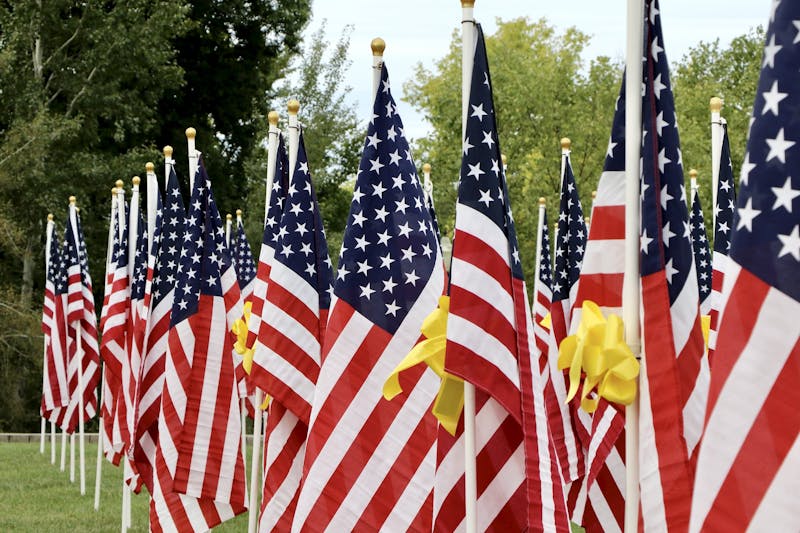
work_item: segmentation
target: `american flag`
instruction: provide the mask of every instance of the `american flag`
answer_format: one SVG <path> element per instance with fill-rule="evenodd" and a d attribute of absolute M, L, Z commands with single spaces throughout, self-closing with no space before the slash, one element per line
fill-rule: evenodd
<path fill-rule="evenodd" d="M 642 114 L 640 260 L 641 284 L 642 354 L 640 380 L 639 461 L 642 516 L 646 530 L 681 530 L 687 527 L 694 473 L 690 458 L 700 438 L 708 389 L 708 368 L 700 322 L 699 299 L 677 124 L 657 0 L 647 0 L 646 9 L 643 74 L 644 90 Z"/>
<path fill-rule="evenodd" d="M 381 397 L 385 379 L 418 341 L 424 318 L 435 309 L 444 284 L 442 260 L 400 118 L 391 94 L 388 75 L 384 64 L 368 130 L 343 241 L 323 349 L 322 363 L 314 392 L 301 491 L 292 529 L 305 531 L 340 530 L 431 531 L 431 509 L 435 459 L 436 422 L 429 412 L 440 381 L 428 368 L 406 371 L 403 390 L 408 393 L 389 402 Z"/>
<path fill-rule="evenodd" d="M 624 135 L 625 109 L 624 79 L 617 103 L 603 169 L 592 209 L 591 224 L 574 304 L 571 332 L 576 330 L 581 318 L 581 307 L 584 301 L 593 301 L 607 314 L 621 314 L 624 265 L 625 213 L 625 139 Z M 571 487 L 569 504 L 572 520 L 590 531 L 621 532 L 624 524 L 625 469 L 624 416 L 612 405 L 602 399 L 593 416 L 579 410 L 577 427 L 585 455 L 586 475 Z"/>
<path fill-rule="evenodd" d="M 725 272 L 729 259 L 730 240 L 733 223 L 736 201 L 733 172 L 728 135 L 726 126 L 723 131 L 723 137 L 721 157 L 717 188 L 716 203 L 714 207 L 714 236 L 712 284 L 710 300 L 709 362 L 713 365 L 713 355 L 716 343 L 719 315 L 721 307 L 721 295 Z M 745 167 L 750 165 L 749 160 L 744 163 Z"/>
<path fill-rule="evenodd" d="M 551 324 L 548 362 L 549 370 L 547 388 L 552 389 L 557 399 L 555 406 L 551 400 L 548 405 L 557 407 L 558 413 L 551 413 L 551 428 L 562 476 L 565 482 L 571 482 L 581 477 L 584 473 L 584 460 L 573 418 L 578 405 L 566 403 L 566 381 L 564 372 L 558 369 L 558 351 L 562 340 L 568 336 L 571 322 L 573 304 L 578 288 L 578 281 L 585 251 L 588 233 L 569 155 L 566 153 L 561 184 L 559 213 L 554 246 L 555 261 L 552 284 Z"/>
<path fill-rule="evenodd" d="M 700 203 L 699 192 L 695 187 L 690 216 L 690 229 L 700 300 L 700 311 L 701 315 L 708 315 L 710 312 L 711 300 L 710 302 L 712 270 L 711 258 L 702 209 Z"/>
<path fill-rule="evenodd" d="M 313 187 L 302 132 L 300 132 L 296 165 L 291 178 L 282 215 L 278 227 L 278 238 L 270 275 L 262 331 L 266 328 L 266 344 L 257 343 L 251 374 L 253 381 L 271 397 L 266 433 L 266 467 L 260 526 L 263 531 L 290 530 L 299 492 L 306 438 L 315 386 L 321 362 L 321 349 L 327 321 L 333 275 L 319 207 Z"/>
<path fill-rule="evenodd" d="M 69 401 L 66 368 L 66 326 L 65 322 L 66 300 L 66 278 L 65 263 L 62 257 L 57 235 L 53 228 L 50 246 L 46 277 L 42 324 L 42 330 L 46 339 L 43 390 L 41 408 L 42 416 L 54 423 L 61 423 L 62 408 L 67 406 Z"/>
<path fill-rule="evenodd" d="M 231 243 L 230 247 L 240 289 L 242 299 L 247 302 L 253 291 L 253 286 L 256 275 L 256 267 L 250 247 L 245 234 L 242 218 L 237 213 L 236 230 L 235 234 L 231 238 Z"/>
<path fill-rule="evenodd" d="M 544 386 L 536 354 L 532 320 L 526 294 L 514 224 L 501 164 L 487 56 L 481 26 L 476 24 L 476 43 L 456 214 L 455 238 L 450 279 L 450 309 L 447 326 L 446 369 L 476 386 L 477 522 L 479 530 L 569 531 L 569 524 L 555 450 L 549 433 L 543 395 Z M 436 473 L 448 476 L 452 489 L 445 493 L 451 501 L 437 511 L 437 527 L 442 527 L 444 521 L 463 529 L 463 434 L 443 458 Z M 443 486 L 437 478 L 437 489 Z"/>
<path fill-rule="evenodd" d="M 62 251 L 66 260 L 67 276 L 67 373 L 70 399 L 65 416 L 65 431 L 72 434 L 79 426 L 79 415 L 80 395 L 83 396 L 84 410 L 80 415 L 85 422 L 95 415 L 97 408 L 97 387 L 99 380 L 99 350 L 95 310 L 90 275 L 88 269 L 88 256 L 78 213 L 75 204 L 70 204 L 64 244 Z M 82 381 L 83 390 L 79 392 L 79 381 Z M 80 334 L 80 352 L 78 348 L 78 334 Z M 78 373 L 82 371 L 81 380 Z"/>
<path fill-rule="evenodd" d="M 211 192 L 211 184 L 200 159 L 188 210 L 172 310 L 160 414 L 156 468 L 158 477 L 151 506 L 151 528 L 156 530 L 205 531 L 246 510 L 247 499 L 244 465 L 241 447 L 241 421 L 235 375 L 232 338 L 229 334 L 232 324 L 243 314 L 235 272 L 225 242 L 224 227 Z M 170 476 L 166 483 L 161 481 L 161 475 Z"/>
<path fill-rule="evenodd" d="M 746 154 L 741 173 L 737 211 L 731 226 L 730 263 L 725 273 L 719 329 L 704 437 L 699 452 L 690 531 L 721 530 L 775 531 L 796 528 L 798 514 L 797 500 L 800 423 L 800 389 L 797 385 L 800 354 L 800 177 L 797 172 L 800 159 L 800 118 L 796 111 L 800 102 L 800 51 L 798 33 L 800 3 L 775 1 L 772 6 Z"/>
<path fill-rule="evenodd" d="M 544 372 L 548 368 L 548 343 L 550 335 L 549 330 L 540 324 L 550 311 L 552 299 L 552 290 L 551 286 L 552 276 L 552 266 L 551 262 L 549 228 L 547 224 L 546 208 L 542 205 L 541 214 L 541 231 L 538 236 L 536 245 L 539 252 L 539 260 L 536 273 L 537 277 L 534 289 L 533 315 L 535 340 L 537 347 L 540 352 L 540 371 Z"/>
<path fill-rule="evenodd" d="M 267 343 L 266 329 L 261 334 L 264 308 L 270 271 L 275 253 L 279 223 L 282 213 L 285 196 L 289 185 L 289 166 L 287 153 L 282 135 L 278 132 L 278 145 L 275 164 L 276 166 L 272 188 L 269 199 L 256 276 L 253 282 L 252 302 L 251 313 L 248 323 L 248 347 L 255 347 L 256 339 L 260 338 L 262 344 Z"/>
<path fill-rule="evenodd" d="M 152 477 L 158 473 L 164 483 L 168 477 L 166 466 L 156 468 L 156 444 L 158 440 L 158 420 L 163 382 L 170 320 L 184 233 L 184 220 L 185 214 L 178 181 L 172 165 L 166 184 L 163 204 L 160 193 L 157 202 L 157 212 L 161 212 L 160 224 L 157 220 L 153 243 L 155 260 L 150 289 L 150 301 L 145 333 L 144 349 L 136 398 L 135 429 L 133 455 L 136 466 L 150 494 L 154 495 L 154 485 L 159 480 Z M 155 237 L 160 233 L 160 238 Z"/>

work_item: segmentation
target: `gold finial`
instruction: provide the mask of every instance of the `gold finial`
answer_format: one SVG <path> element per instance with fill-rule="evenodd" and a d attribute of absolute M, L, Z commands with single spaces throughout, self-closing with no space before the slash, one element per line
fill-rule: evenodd
<path fill-rule="evenodd" d="M 300 105 L 299 101 L 295 99 L 290 99 L 287 105 L 287 108 L 289 115 L 297 115 L 299 111 Z"/>
<path fill-rule="evenodd" d="M 70 196 L 69 198 L 69 202 L 71 205 L 75 205 L 76 203 L 76 197 L 74 196 Z"/>
<path fill-rule="evenodd" d="M 75 206 L 77 207 L 75 208 L 77 213 L 80 213 L 80 207 Z"/>
<path fill-rule="evenodd" d="M 386 44 L 384 40 L 379 37 L 375 37 L 371 42 L 371 48 L 373 56 L 382 57 L 385 50 Z"/>
<path fill-rule="evenodd" d="M 151 162 L 147 162 L 145 166 L 146 170 L 147 173 L 151 173 L 154 172 L 154 164 Z"/>
<path fill-rule="evenodd" d="M 715 96 L 710 99 L 710 109 L 712 113 L 719 113 L 721 110 L 723 106 L 723 102 L 721 98 Z"/>
<path fill-rule="evenodd" d="M 195 128 L 191 127 L 188 127 L 185 132 L 186 136 L 188 139 L 192 139 L 196 137 L 196 132 Z"/>
<path fill-rule="evenodd" d="M 562 150 L 570 150 L 571 148 L 571 140 L 565 137 L 560 140 L 560 143 Z"/>
<path fill-rule="evenodd" d="M 597 196 L 597 190 L 593 190 L 595 191 L 592 191 L 592 199 L 595 200 Z"/>
<path fill-rule="evenodd" d="M 237 209 L 236 212 L 237 217 L 241 217 L 242 215 L 242 211 L 241 209 Z"/>
<path fill-rule="evenodd" d="M 226 216 L 226 220 L 229 221 L 233 220 L 232 219 L 232 216 L 229 212 Z"/>
<path fill-rule="evenodd" d="M 116 196 L 118 192 L 118 189 L 116 187 L 112 187 L 111 190 L 112 196 Z"/>
<path fill-rule="evenodd" d="M 279 119 L 279 115 L 277 111 L 273 110 L 268 113 L 268 123 L 273 126 L 277 126 Z"/>
<path fill-rule="evenodd" d="M 423 172 L 426 173 L 430 173 L 431 171 L 431 166 L 429 163 L 425 163 L 424 165 L 423 163 Z"/>
<path fill-rule="evenodd" d="M 474 7 L 475 1 L 476 0 L 461 0 L 462 9 L 463 8 L 467 8 Z"/>
<path fill-rule="evenodd" d="M 506 166 L 507 164 L 507 157 L 505 154 L 501 154 L 501 159 L 503 166 Z"/>
<path fill-rule="evenodd" d="M 544 197 L 539 197 L 538 202 L 540 206 L 545 206 L 546 204 L 546 198 Z"/>
<path fill-rule="evenodd" d="M 53 221 L 54 217 L 52 213 L 49 213 L 47 216 L 47 220 L 51 222 Z"/>
<path fill-rule="evenodd" d="M 115 185 L 117 189 L 121 189 L 124 187 L 124 183 L 123 180 L 117 180 L 115 183 Z"/>
<path fill-rule="evenodd" d="M 163 154 L 165 158 L 171 158 L 173 154 L 173 147 L 169 145 L 165 145 L 163 149 Z"/>
<path fill-rule="evenodd" d="M 695 179 L 696 179 L 698 172 L 695 170 L 697 169 L 691 168 L 689 172 L 690 178 Z"/>
<path fill-rule="evenodd" d="M 132 179 L 132 183 L 134 186 L 138 186 L 139 185 L 141 181 L 140 177 L 136 176 L 135 175 Z"/>

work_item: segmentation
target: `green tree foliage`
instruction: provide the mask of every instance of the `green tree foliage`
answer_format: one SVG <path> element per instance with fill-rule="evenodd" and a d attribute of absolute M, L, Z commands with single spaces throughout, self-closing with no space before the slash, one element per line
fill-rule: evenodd
<path fill-rule="evenodd" d="M 350 204 L 352 191 L 340 187 L 357 168 L 364 134 L 363 128 L 359 127 L 354 104 L 348 102 L 352 88 L 340 83 L 351 63 L 347 54 L 351 28 L 345 27 L 335 44 L 326 39 L 325 23 L 311 36 L 301 54 L 294 56 L 286 72 L 286 78 L 280 83 L 270 104 L 282 116 L 279 126 L 287 136 L 286 117 L 286 105 L 289 99 L 296 98 L 300 103 L 299 120 L 302 126 L 309 164 L 323 217 L 332 260 L 336 260 Z M 263 230 L 263 221 L 266 168 L 266 141 L 264 141 L 248 163 L 248 177 L 251 185 L 247 203 L 252 216 L 248 217 L 247 225 L 251 243 L 260 243 Z M 268 127 L 263 123 L 258 138 L 267 139 Z"/>
<path fill-rule="evenodd" d="M 557 208 L 560 166 L 560 137 L 568 137 L 572 139 L 574 171 L 587 217 L 593 188 L 601 172 L 622 71 L 620 63 L 605 57 L 584 61 L 581 56 L 591 41 L 588 36 L 573 27 L 560 33 L 543 19 L 532 21 L 525 17 L 499 22 L 496 34 L 486 36 L 501 149 L 508 160 L 507 173 L 526 274 L 531 280 L 535 249 L 536 207 L 539 196 L 547 198 L 552 213 Z M 436 62 L 433 72 L 418 65 L 415 78 L 405 84 L 406 99 L 426 116 L 433 127 L 433 135 L 427 139 L 416 140 L 418 162 L 431 162 L 437 212 L 444 234 L 452 231 L 456 190 L 452 185 L 458 178 L 461 156 L 461 102 L 458 96 L 461 83 L 461 55 L 460 36 L 454 32 L 448 54 Z"/>

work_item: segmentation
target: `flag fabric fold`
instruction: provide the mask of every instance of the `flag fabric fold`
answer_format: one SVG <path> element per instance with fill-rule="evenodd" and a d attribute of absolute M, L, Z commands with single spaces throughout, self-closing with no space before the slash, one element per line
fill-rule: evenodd
<path fill-rule="evenodd" d="M 66 280 L 65 263 L 61 255 L 61 248 L 54 228 L 51 240 L 47 270 L 43 308 L 42 331 L 45 336 L 45 361 L 43 369 L 43 389 L 41 405 L 42 416 L 59 426 L 62 422 L 63 410 L 69 402 L 66 362 L 66 326 L 65 322 L 66 308 Z"/>

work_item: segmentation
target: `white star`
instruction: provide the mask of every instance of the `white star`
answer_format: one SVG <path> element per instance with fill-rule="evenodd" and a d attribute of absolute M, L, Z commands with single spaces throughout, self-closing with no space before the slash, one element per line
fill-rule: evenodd
<path fill-rule="evenodd" d="M 291 245 L 282 245 L 282 249 L 280 253 L 286 257 L 288 258 L 293 252 L 291 248 Z"/>
<path fill-rule="evenodd" d="M 749 174 L 757 165 L 749 162 L 749 152 L 747 152 L 743 163 L 741 169 L 740 180 L 741 184 L 746 185 L 748 184 Z"/>
<path fill-rule="evenodd" d="M 672 285 L 672 280 L 673 276 L 679 272 L 678 270 L 673 267 L 673 261 L 674 260 L 670 259 L 665 266 L 665 273 L 668 283 Z"/>
<path fill-rule="evenodd" d="M 483 139 L 481 142 L 488 145 L 490 149 L 494 143 L 494 141 L 492 137 L 492 132 L 490 131 L 484 131 L 483 134 Z"/>
<path fill-rule="evenodd" d="M 666 164 L 672 162 L 671 160 L 667 158 L 665 152 L 665 148 L 662 148 L 658 155 L 658 165 L 661 173 L 663 174 L 664 170 Z"/>
<path fill-rule="evenodd" d="M 658 62 L 658 54 L 664 50 L 663 48 L 658 46 L 658 38 L 656 37 L 653 42 L 651 49 L 651 54 L 653 58 L 654 61 Z"/>
<path fill-rule="evenodd" d="M 404 197 L 402 197 L 400 201 L 395 201 L 396 207 L 396 211 L 394 212 L 401 212 L 406 215 L 406 210 L 409 206 L 406 202 Z"/>
<path fill-rule="evenodd" d="M 609 143 L 607 149 L 606 156 L 609 157 L 613 157 L 613 152 L 614 148 L 619 144 L 612 141 L 610 138 Z"/>
<path fill-rule="evenodd" d="M 390 86 L 389 80 L 382 80 L 381 82 L 383 86 L 382 88 L 382 92 L 384 93 L 388 93 Z"/>
<path fill-rule="evenodd" d="M 670 230 L 670 224 L 668 220 L 662 229 L 662 238 L 665 244 L 665 246 L 669 246 L 669 242 L 671 238 L 676 236 L 676 234 Z"/>
<path fill-rule="evenodd" d="M 380 169 L 386 166 L 379 162 L 379 157 L 374 160 L 370 160 L 371 166 L 370 170 L 379 173 Z"/>
<path fill-rule="evenodd" d="M 368 284 L 358 287 L 362 290 L 361 291 L 360 297 L 364 297 L 368 299 L 369 301 L 370 296 L 376 291 L 372 289 L 369 283 Z"/>
<path fill-rule="evenodd" d="M 209 276 L 207 280 L 208 285 L 211 287 L 217 286 L 216 285 L 216 280 L 214 276 Z"/>
<path fill-rule="evenodd" d="M 782 45 L 776 45 L 775 40 L 775 35 L 773 34 L 770 39 L 770 42 L 765 46 L 764 51 L 764 60 L 761 68 L 768 66 L 771 68 L 774 68 L 774 63 L 776 54 L 782 49 Z"/>
<path fill-rule="evenodd" d="M 781 0 L 773 0 L 772 2 L 770 14 L 770 22 L 773 22 L 775 17 L 776 12 Z"/>
<path fill-rule="evenodd" d="M 395 283 L 391 277 L 387 280 L 383 281 L 384 286 L 382 290 L 382 292 L 389 292 L 391 293 L 393 289 L 397 284 L 398 283 Z"/>
<path fill-rule="evenodd" d="M 388 315 L 390 314 L 395 317 L 397 316 L 396 313 L 400 308 L 397 304 L 396 306 L 396 300 L 393 300 L 390 304 L 385 304 L 387 309 L 385 314 Z"/>
<path fill-rule="evenodd" d="M 664 120 L 663 117 L 664 111 L 663 113 L 663 109 L 657 116 L 657 122 L 656 126 L 657 130 L 657 134 L 660 138 L 662 135 L 662 131 L 664 126 L 669 126 L 669 123 Z"/>
<path fill-rule="evenodd" d="M 367 275 L 369 270 L 372 268 L 368 263 L 368 259 L 366 259 L 362 262 L 356 262 L 358 266 L 358 273 L 362 274 Z"/>
<path fill-rule="evenodd" d="M 303 161 L 305 162 L 299 162 L 298 165 L 298 171 L 303 173 L 304 174 L 308 174 L 308 166 L 307 162 Z"/>
<path fill-rule="evenodd" d="M 390 117 L 393 115 L 394 111 L 394 109 L 391 102 L 388 102 L 385 107 L 386 107 L 386 117 Z"/>
<path fill-rule="evenodd" d="M 391 256 L 391 252 L 386 252 L 388 253 L 384 256 L 379 256 L 381 263 L 380 267 L 383 268 L 391 269 L 391 264 L 395 261 Z"/>
<path fill-rule="evenodd" d="M 299 233 L 302 236 L 309 232 L 309 231 L 306 227 L 306 223 L 299 224 L 298 222 L 296 229 L 294 230 Z"/>
<path fill-rule="evenodd" d="M 718 225 L 717 231 L 721 233 L 726 234 L 728 233 L 730 229 L 727 222 L 719 222 Z"/>
<path fill-rule="evenodd" d="M 314 276 L 316 273 L 315 265 L 312 263 L 307 263 L 307 267 L 303 270 L 310 276 Z"/>
<path fill-rule="evenodd" d="M 792 211 L 792 200 L 800 195 L 800 190 L 791 189 L 791 177 L 787 177 L 783 187 L 771 187 L 771 189 L 776 198 L 772 209 L 775 210 L 780 207 L 784 207 L 790 214 Z"/>
<path fill-rule="evenodd" d="M 800 261 L 800 225 L 795 225 L 791 233 L 787 235 L 779 234 L 778 237 L 783 245 L 783 246 L 778 255 L 779 258 L 790 253 L 797 261 Z"/>
<path fill-rule="evenodd" d="M 377 234 L 378 238 L 378 244 L 388 245 L 388 243 L 391 237 L 389 234 L 388 230 L 384 230 L 383 232 Z"/>
<path fill-rule="evenodd" d="M 409 273 L 405 273 L 406 279 L 406 284 L 410 284 L 413 286 L 415 286 L 417 280 L 421 278 L 415 274 L 415 270 L 413 270 Z"/>
<path fill-rule="evenodd" d="M 665 84 L 662 83 L 661 78 L 661 74 L 658 74 L 654 81 L 653 87 L 653 91 L 657 99 L 660 100 L 660 95 L 661 91 L 667 88 Z"/>
<path fill-rule="evenodd" d="M 178 302 L 178 304 L 181 310 L 186 310 L 187 306 L 187 302 L 184 300 L 182 300 Z"/>
<path fill-rule="evenodd" d="M 512 251 L 512 256 L 514 259 L 515 263 L 519 263 L 520 261 L 519 254 L 519 250 L 515 248 L 513 252 Z"/>
<path fill-rule="evenodd" d="M 387 190 L 384 186 L 383 188 L 382 182 L 380 182 L 376 184 L 371 185 L 373 186 L 373 191 L 372 196 L 377 196 L 382 199 L 382 194 Z"/>
<path fill-rule="evenodd" d="M 383 204 L 379 209 L 377 209 L 375 213 L 375 217 L 383 222 L 385 222 L 386 216 L 390 213 L 384 208 Z"/>
<path fill-rule="evenodd" d="M 411 231 L 411 229 L 408 223 L 408 222 L 407 222 L 399 226 L 398 227 L 400 236 L 404 236 L 408 237 Z"/>
<path fill-rule="evenodd" d="M 467 155 L 469 150 L 475 146 L 471 145 L 469 141 L 468 137 L 466 137 L 463 143 L 463 155 Z"/>
<path fill-rule="evenodd" d="M 390 155 L 390 165 L 393 164 L 399 166 L 399 162 L 401 159 L 401 155 L 400 157 L 399 152 L 397 149 L 392 153 Z"/>
<path fill-rule="evenodd" d="M 645 230 L 642 234 L 640 238 L 640 248 L 643 253 L 647 254 L 648 252 L 648 247 L 653 240 L 654 239 L 647 236 L 647 231 Z"/>
<path fill-rule="evenodd" d="M 369 242 L 365 236 L 361 236 L 363 237 L 356 237 L 356 244 L 355 248 L 360 249 L 363 251 L 365 251 L 367 245 L 369 245 Z"/>
<path fill-rule="evenodd" d="M 482 103 L 477 106 L 473 105 L 471 105 L 472 109 L 472 114 L 469 116 L 479 118 L 479 121 L 482 122 L 482 118 L 488 114 L 483 110 L 483 105 Z"/>
<path fill-rule="evenodd" d="M 394 141 L 395 141 L 397 134 L 397 133 L 394 128 L 394 126 L 391 126 L 387 131 L 387 139 Z"/>
<path fill-rule="evenodd" d="M 770 91 L 762 93 L 765 103 L 762 111 L 762 115 L 766 114 L 770 110 L 775 116 L 779 116 L 779 103 L 783 100 L 788 97 L 788 93 L 779 92 L 778 87 L 778 81 L 774 80 Z"/>
<path fill-rule="evenodd" d="M 748 231 L 752 232 L 752 227 L 753 219 L 761 213 L 761 211 L 752 208 L 752 198 L 749 198 L 746 205 L 738 210 L 739 220 L 736 230 L 740 230 L 744 226 Z"/>
<path fill-rule="evenodd" d="M 341 265 L 341 261 L 340 264 L 337 275 L 337 279 L 340 280 L 344 280 L 347 274 L 352 273 L 346 269 L 346 265 L 342 264 Z"/>
<path fill-rule="evenodd" d="M 363 228 L 363 222 L 366 221 L 366 217 L 363 216 L 363 210 L 356 213 L 354 214 L 353 223 L 358 225 Z"/>
<path fill-rule="evenodd" d="M 795 27 L 798 31 L 793 41 L 793 44 L 797 44 L 800 40 L 800 20 L 796 20 L 792 22 Z"/>
<path fill-rule="evenodd" d="M 428 244 L 426 242 L 423 246 L 423 255 L 428 258 L 430 258 L 432 254 L 432 250 Z"/>
<path fill-rule="evenodd" d="M 469 169 L 468 176 L 473 176 L 477 179 L 480 179 L 479 176 L 484 174 L 485 172 L 481 170 L 480 163 L 476 163 L 475 165 L 468 164 Z"/>
<path fill-rule="evenodd" d="M 413 259 L 416 255 L 416 253 L 412 251 L 412 247 L 410 244 L 409 247 L 405 249 L 402 249 L 402 254 L 403 256 L 401 260 L 408 260 L 408 261 L 413 263 Z"/>
<path fill-rule="evenodd" d="M 405 182 L 403 179 L 401 174 L 398 174 L 396 177 L 392 178 L 393 182 L 393 186 L 391 187 L 396 188 L 402 190 L 402 187 Z"/>
<path fill-rule="evenodd" d="M 360 188 L 355 188 L 355 189 L 353 193 L 353 201 L 358 202 L 360 203 L 360 199 L 365 195 L 360 190 Z"/>
<path fill-rule="evenodd" d="M 302 210 L 300 203 L 296 204 L 292 203 L 292 207 L 290 208 L 290 212 L 296 216 L 300 214 Z"/>
<path fill-rule="evenodd" d="M 675 198 L 669 194 L 668 189 L 666 184 L 661 190 L 660 199 L 661 206 L 663 210 L 667 211 L 667 205 L 669 201 Z"/>
<path fill-rule="evenodd" d="M 278 239 L 284 238 L 288 233 L 288 231 L 285 226 L 281 226 L 276 236 L 277 236 Z"/>
<path fill-rule="evenodd" d="M 490 190 L 481 190 L 479 191 L 481 196 L 478 200 L 478 201 L 483 203 L 488 207 L 489 205 L 493 200 L 490 194 Z"/>
<path fill-rule="evenodd" d="M 785 140 L 784 133 L 784 128 L 781 128 L 777 134 L 776 138 L 772 139 L 767 138 L 766 141 L 770 149 L 766 159 L 767 162 L 776 157 L 783 163 L 785 163 L 785 152 L 790 148 L 796 144 L 796 142 Z"/>
<path fill-rule="evenodd" d="M 725 192 L 728 192 L 730 188 L 730 183 L 727 179 L 725 180 L 720 181 L 719 186 L 720 189 Z"/>

